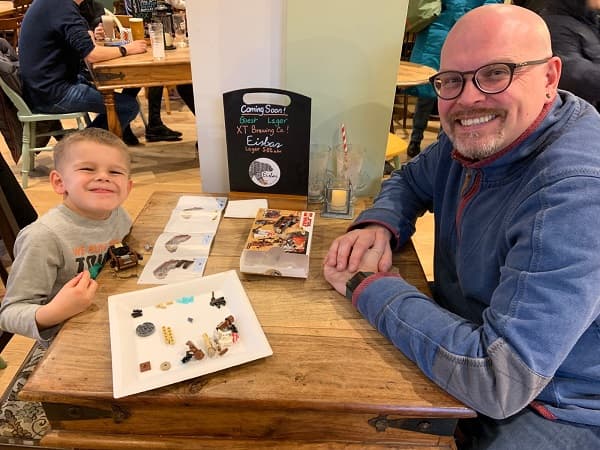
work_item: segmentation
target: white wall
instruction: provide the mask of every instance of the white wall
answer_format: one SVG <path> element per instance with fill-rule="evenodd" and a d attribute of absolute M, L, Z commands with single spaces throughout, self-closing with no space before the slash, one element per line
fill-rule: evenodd
<path fill-rule="evenodd" d="M 282 27 L 284 0 L 252 0 L 248 1 L 226 0 L 194 0 L 187 2 L 187 10 L 195 101 L 201 178 L 203 191 L 226 193 L 229 189 L 222 96 L 223 92 L 249 87 L 280 87 L 282 78 Z"/>
<path fill-rule="evenodd" d="M 229 192 L 222 98 L 222 92 L 249 87 L 269 87 L 287 89 L 312 97 L 311 142 L 339 144 L 339 124 L 344 121 L 350 142 L 365 144 L 368 151 L 367 171 L 370 182 L 367 190 L 372 193 L 379 187 L 395 91 L 396 71 L 400 56 L 408 0 L 379 0 L 372 2 L 361 0 L 197 0 L 187 2 L 188 23 L 190 40 L 202 187 L 204 192 Z"/>

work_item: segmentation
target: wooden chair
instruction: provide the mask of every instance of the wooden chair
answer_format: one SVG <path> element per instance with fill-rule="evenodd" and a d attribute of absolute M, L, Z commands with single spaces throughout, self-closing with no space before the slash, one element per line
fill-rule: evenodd
<path fill-rule="evenodd" d="M 14 259 L 14 246 L 19 230 L 37 219 L 37 213 L 25 194 L 4 158 L 0 154 L 0 237 L 6 249 L 8 258 L 4 258 L 0 263 L 0 278 L 6 287 L 8 276 L 8 267 L 4 267 L 4 263 L 11 264 Z M 4 332 L 0 330 L 0 352 L 12 337 L 12 333 Z"/>
<path fill-rule="evenodd" d="M 401 159 L 406 161 L 406 151 L 408 147 L 408 143 L 403 139 L 396 135 L 389 132 L 388 139 L 386 148 L 385 161 L 388 163 L 392 164 L 393 168 L 396 169 L 400 168 L 401 163 Z"/>
<path fill-rule="evenodd" d="M 7 40 L 16 49 L 18 45 L 18 37 L 21 23 L 21 19 L 17 17 L 11 17 L 9 18 L 0 18 L 0 36 Z"/>
<path fill-rule="evenodd" d="M 23 16 L 26 12 L 33 0 L 13 0 L 13 7 L 17 16 Z"/>
<path fill-rule="evenodd" d="M 14 259 L 13 249 L 15 240 L 19 230 L 17 223 L 4 192 L 0 188 L 0 235 L 11 261 Z M 11 339 L 14 334 L 6 332 L 0 330 L 0 353 Z M 0 277 L 4 285 L 6 286 L 8 275 L 7 269 L 2 262 L 0 265 Z"/>
<path fill-rule="evenodd" d="M 36 147 L 37 136 L 58 136 L 66 134 L 73 131 L 84 129 L 91 122 L 87 112 L 80 112 L 56 114 L 33 113 L 19 94 L 12 89 L 0 78 L 0 87 L 9 98 L 16 108 L 19 121 L 23 124 L 22 157 L 22 185 L 25 189 L 28 185 L 28 179 L 29 173 L 34 167 L 34 159 L 36 152 L 53 150 L 53 146 Z M 77 128 L 62 129 L 38 134 L 36 126 L 38 122 L 52 120 L 61 120 L 64 119 L 75 119 L 77 123 Z"/>
<path fill-rule="evenodd" d="M 408 95 L 404 89 L 397 88 L 396 91 L 394 105 L 394 110 L 397 104 L 402 106 L 402 128 L 406 130 L 407 123 L 407 119 L 409 115 L 408 106 Z M 409 61 L 416 38 L 416 33 L 406 32 L 404 35 L 400 59 L 403 61 Z M 390 125 L 390 132 L 394 134 L 393 118 Z M 402 103 L 397 103 L 400 98 Z"/>

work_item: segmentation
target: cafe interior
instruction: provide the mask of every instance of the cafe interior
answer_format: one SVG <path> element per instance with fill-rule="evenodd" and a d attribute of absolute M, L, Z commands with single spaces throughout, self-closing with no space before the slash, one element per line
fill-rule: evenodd
<path fill-rule="evenodd" d="M 138 95 L 141 112 L 131 125 L 141 144 L 131 147 L 133 189 L 124 206 L 134 220 L 161 198 L 176 199 L 178 195 L 198 195 L 227 192 L 227 152 L 223 129 L 223 113 L 218 104 L 223 91 L 246 87 L 277 87 L 304 94 L 312 98 L 310 143 L 319 142 L 330 148 L 341 145 L 368 142 L 361 191 L 356 195 L 366 198 L 375 194 L 382 179 L 409 159 L 406 152 L 411 130 L 416 98 L 410 94 L 410 87 L 425 83 L 434 70 L 425 66 L 417 67 L 409 62 L 415 33 L 404 32 L 403 21 L 407 2 L 384 2 L 385 6 L 368 8 L 369 21 L 365 22 L 366 6 L 358 1 L 310 2 L 314 9 L 291 2 L 256 1 L 233 12 L 217 2 L 188 2 L 186 14 L 187 28 L 184 36 L 176 35 L 171 12 L 159 18 L 172 33 L 171 49 L 165 52 L 167 60 L 187 50 L 196 101 L 196 116 L 187 108 L 174 87 L 176 77 L 164 84 L 161 114 L 165 125 L 182 133 L 181 140 L 173 142 L 150 142 L 143 138 L 148 111 L 145 88 Z M 62 423 L 55 409 L 62 401 L 47 391 L 36 397 L 33 389 L 17 399 L 19 388 L 44 356 L 35 353 L 35 341 L 15 334 L 4 346 L 1 353 L 0 390 L 3 394 L 0 418 L 0 443 L 17 443 L 30 447 L 75 448 L 135 448 L 151 430 L 127 431 L 124 435 L 137 435 L 129 441 L 117 432 L 110 431 L 111 444 L 99 444 L 101 434 L 92 427 L 75 428 Z M 58 205 L 62 199 L 53 192 L 47 176 L 53 167 L 52 150 L 35 152 L 24 181 L 23 158 L 16 158 L 4 141 L 0 139 L 0 152 L 39 215 Z M 413 241 L 421 283 L 432 278 L 433 220 L 429 214 L 420 219 Z M 0 1 L 0 35 L 17 48 L 20 22 L 32 0 Z M 306 423 L 328 417 L 334 429 L 338 417 L 330 412 L 321 417 L 310 408 L 327 409 L 326 405 L 311 407 L 306 400 L 279 399 L 266 409 L 307 407 L 301 417 Z M 452 448 L 447 434 L 432 441 L 413 428 L 408 439 L 402 432 L 392 438 L 415 444 L 414 448 Z M 104 0 L 107 15 L 115 19 L 116 40 L 132 30 L 121 3 Z M 458 410 L 456 417 L 468 417 L 471 413 L 436 390 L 435 395 L 442 396 L 440 417 Z M 439 119 L 434 113 L 428 122 L 421 148 L 433 143 L 439 130 Z M 16 414 L 31 405 L 35 420 L 22 423 L 22 437 L 15 430 Z M 291 432 L 273 438 L 292 449 L 307 436 Z M 247 440 L 267 436 L 256 424 L 249 437 L 237 434 L 238 448 L 251 448 Z M 215 424 L 220 414 L 216 396 L 211 398 L 208 423 Z M 418 397 L 435 386 L 419 379 L 412 388 Z M 223 444 L 231 437 L 225 427 L 215 425 L 219 431 L 214 442 Z M 162 448 L 184 448 L 189 441 L 173 437 Z M 114 418 L 119 405 L 111 404 L 110 423 L 127 423 L 127 417 Z M 354 337 L 369 336 L 366 322 L 350 334 Z M 319 278 L 318 261 L 313 261 L 309 278 Z M 62 119 L 64 128 L 78 128 L 74 118 Z M 121 284 L 118 290 L 139 289 L 134 281 Z M 283 289 L 307 289 L 308 285 L 288 283 Z M 92 405 L 90 397 L 71 407 L 77 409 Z M 410 378 L 415 367 L 403 368 L 401 378 Z M 9 267 L 11 252 L 5 249 L 2 258 Z M 348 409 L 355 415 L 362 415 L 358 403 Z M 324 204 L 309 204 L 307 208 L 320 212 Z M 374 437 L 370 448 L 380 448 L 381 441 Z M 416 400 L 406 408 L 426 408 Z M 185 390 L 181 386 L 167 395 L 180 395 Z M 342 230 L 351 222 L 342 219 L 337 226 Z M 201 392 L 203 383 L 197 384 L 189 388 Z M 322 218 L 323 227 L 334 223 Z M 174 435 L 187 434 L 178 427 Z M 296 383 L 307 375 L 298 373 Z M 305 26 L 309 20 L 312 25 L 308 32 Z M 52 418 L 45 419 L 50 407 Z M 273 414 L 272 423 L 277 423 L 277 415 Z M 362 445 L 343 448 L 368 448 Z M 235 405 L 230 398 L 224 404 Z M 144 19 L 152 20 L 151 11 Z M 357 25 L 365 29 L 356 33 Z M 336 292 L 327 292 L 331 299 Z"/>

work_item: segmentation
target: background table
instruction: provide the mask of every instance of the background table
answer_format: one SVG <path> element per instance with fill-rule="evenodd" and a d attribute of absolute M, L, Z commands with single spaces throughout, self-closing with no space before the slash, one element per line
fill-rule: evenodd
<path fill-rule="evenodd" d="M 107 112 L 109 130 L 122 137 L 122 131 L 115 108 L 114 93 L 116 89 L 132 87 L 144 87 L 185 84 L 192 82 L 189 47 L 178 47 L 173 50 L 165 51 L 165 59 L 160 61 L 153 61 L 152 49 L 148 46 L 148 51 L 142 54 L 131 55 L 97 63 L 90 66 L 90 70 L 96 87 L 102 92 Z"/>
<path fill-rule="evenodd" d="M 402 91 L 408 88 L 429 83 L 429 78 L 437 73 L 435 69 L 427 66 L 406 61 L 400 61 L 397 73 L 397 83 L 396 81 L 397 92 L 400 92 L 403 96 L 403 129 L 406 129 L 406 122 L 408 114 L 408 95 Z M 394 133 L 393 126 L 393 118 L 390 125 L 390 132 Z"/>
<path fill-rule="evenodd" d="M 270 357 L 165 387 L 115 400 L 112 395 L 112 378 L 107 303 L 107 295 L 144 288 L 136 284 L 136 279 L 116 279 L 108 268 L 101 272 L 98 295 L 92 308 L 67 322 L 47 352 L 44 359 L 21 392 L 20 399 L 43 402 L 53 430 L 41 442 L 49 446 L 91 448 L 196 448 L 361 449 L 388 448 L 454 448 L 452 435 L 458 418 L 475 416 L 474 412 L 444 392 L 422 375 L 419 369 L 368 324 L 344 297 L 335 292 L 322 277 L 322 261 L 331 241 L 348 226 L 348 221 L 317 217 L 312 246 L 309 279 L 298 279 L 240 274 L 243 285 L 274 352 Z M 220 224 L 205 271 L 209 274 L 237 268 L 252 220 L 224 218 Z M 162 231 L 180 194 L 159 192 L 152 196 L 135 222 L 129 244 L 142 252 L 144 243 L 153 243 Z M 427 283 L 413 247 L 409 243 L 395 258 L 395 264 L 405 278 L 426 291 Z"/>

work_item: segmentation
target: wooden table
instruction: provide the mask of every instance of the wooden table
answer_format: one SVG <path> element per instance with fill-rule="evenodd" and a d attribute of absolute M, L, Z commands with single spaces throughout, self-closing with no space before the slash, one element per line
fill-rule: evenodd
<path fill-rule="evenodd" d="M 398 68 L 396 85 L 397 89 L 397 93 L 407 88 L 421 85 L 429 83 L 429 78 L 435 74 L 436 70 L 431 67 L 407 61 L 400 61 Z M 406 129 L 406 122 L 408 114 L 408 97 L 406 93 L 403 93 L 403 129 Z M 390 132 L 394 134 L 393 122 L 393 118 L 390 125 Z"/>
<path fill-rule="evenodd" d="M 452 434 L 458 419 L 475 416 L 474 412 L 438 388 L 357 313 L 348 301 L 332 289 L 322 277 L 321 264 L 330 242 L 348 226 L 348 221 L 317 217 L 308 280 L 240 274 L 240 278 L 274 352 L 270 357 L 158 389 L 113 400 L 107 295 L 148 287 L 136 285 L 136 279 L 118 279 L 106 268 L 98 278 L 100 289 L 93 307 L 67 322 L 20 394 L 21 400 L 42 401 L 53 429 L 42 441 L 45 446 L 95 448 L 197 448 L 360 449 L 391 448 L 454 449 Z M 252 219 L 222 219 L 204 273 L 211 274 L 239 267 L 239 259 Z M 152 196 L 134 224 L 130 246 L 143 251 L 143 243 L 153 243 L 162 231 L 180 194 L 159 192 Z M 413 247 L 410 243 L 396 256 L 395 263 L 404 277 L 422 289 L 427 290 L 426 280 Z"/>
<path fill-rule="evenodd" d="M 12 1 L 0 1 L 0 17 L 4 18 L 5 17 L 11 17 L 15 12 Z"/>
<path fill-rule="evenodd" d="M 401 61 L 398 67 L 397 78 L 397 87 L 403 88 L 425 84 L 429 83 L 429 78 L 435 74 L 436 70 L 431 67 L 406 61 Z"/>
<path fill-rule="evenodd" d="M 127 56 L 93 64 L 90 68 L 96 87 L 102 92 L 107 112 L 109 130 L 118 135 L 122 136 L 120 123 L 115 109 L 114 94 L 115 89 L 133 87 L 144 87 L 185 84 L 192 82 L 189 47 L 178 48 L 165 51 L 165 58 L 160 61 L 154 61 L 150 47 L 146 53 Z"/>

